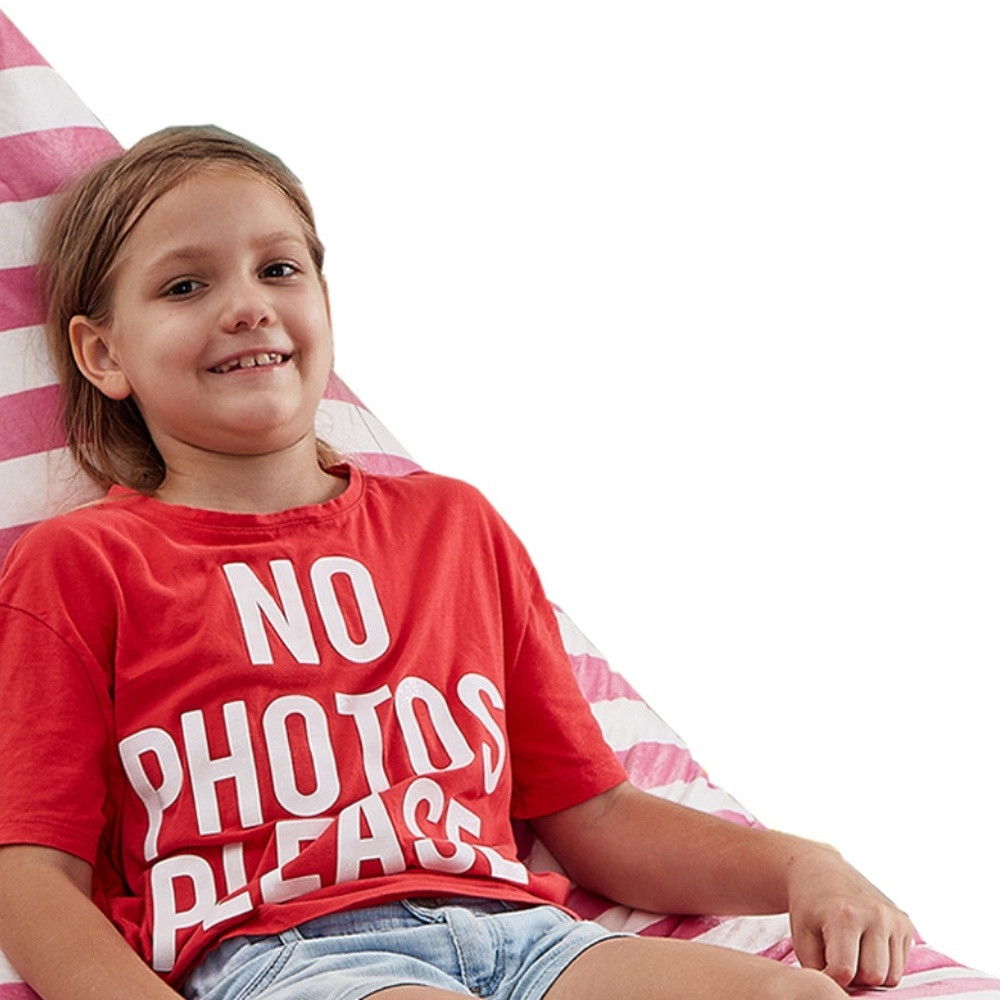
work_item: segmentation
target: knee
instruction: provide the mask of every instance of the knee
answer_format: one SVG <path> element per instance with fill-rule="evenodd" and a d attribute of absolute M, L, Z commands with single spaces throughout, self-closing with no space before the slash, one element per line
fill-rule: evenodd
<path fill-rule="evenodd" d="M 766 1000 L 843 1000 L 848 995 L 832 978 L 816 970 L 780 967 L 780 971 L 771 980 L 766 991 Z"/>

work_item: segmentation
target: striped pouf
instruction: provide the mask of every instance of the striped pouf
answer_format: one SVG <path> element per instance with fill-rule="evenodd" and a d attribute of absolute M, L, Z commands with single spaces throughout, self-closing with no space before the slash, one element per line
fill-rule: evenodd
<path fill-rule="evenodd" d="M 59 423 L 57 386 L 44 354 L 43 312 L 35 275 L 35 241 L 38 222 L 47 200 L 63 181 L 121 150 L 119 145 L 0 11 L 0 344 L 4 346 L 0 387 L 0 558 L 28 525 L 95 497 L 98 493 L 68 457 Z M 747 825 L 760 825 L 728 793 L 713 785 L 680 739 L 605 660 L 560 608 L 554 606 L 565 646 L 581 686 L 608 741 L 638 787 L 651 793 Z M 722 945 L 796 965 L 786 917 L 682 917 L 631 910 L 575 888 L 569 902 L 580 914 L 613 928 Z M 331 373 L 317 426 L 322 436 L 351 460 L 374 472 L 403 475 L 420 467 L 337 375 Z M 947 996 L 956 1000 L 1000 1000 L 1000 981 L 967 968 L 920 943 L 913 949 L 902 984 L 887 995 L 902 1000 Z M 525 824 L 518 829 L 521 854 L 530 867 L 559 870 L 555 862 Z M 0 954 L 0 1000 L 39 1000 L 12 968 Z M 884 991 L 854 991 L 853 996 L 882 996 Z"/>

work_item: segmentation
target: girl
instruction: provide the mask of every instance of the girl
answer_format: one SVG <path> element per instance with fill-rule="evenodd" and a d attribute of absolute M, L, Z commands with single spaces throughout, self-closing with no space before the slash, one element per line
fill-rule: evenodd
<path fill-rule="evenodd" d="M 313 421 L 332 363 L 330 312 L 311 208 L 295 177 L 272 154 L 217 128 L 178 128 L 159 131 L 66 190 L 43 237 L 51 345 L 63 379 L 69 444 L 87 472 L 110 488 L 106 500 L 35 527 L 13 549 L 0 586 L 0 760 L 0 945 L 44 1000 L 93 997 L 306 1000 L 420 1000 L 471 995 L 556 1000 L 844 997 L 844 985 L 896 985 L 914 930 L 902 913 L 827 846 L 772 831 L 748 830 L 643 793 L 630 785 L 577 689 L 537 575 L 521 543 L 476 489 L 425 471 L 399 478 L 367 474 L 317 440 Z M 567 910 L 565 878 L 528 871 L 518 859 L 511 818 L 527 819 L 575 882 L 627 905 L 662 912 L 789 913 L 803 971 L 721 948 L 609 932 Z"/>

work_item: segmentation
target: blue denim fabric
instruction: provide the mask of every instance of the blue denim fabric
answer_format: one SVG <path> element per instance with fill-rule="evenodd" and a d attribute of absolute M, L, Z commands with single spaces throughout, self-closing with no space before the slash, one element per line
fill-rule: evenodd
<path fill-rule="evenodd" d="M 420 899 L 397 901 L 316 918 L 278 935 L 236 937 L 225 941 L 207 955 L 186 980 L 181 993 L 191 1000 L 358 1000 L 388 987 L 415 984 L 493 1000 L 539 1000 L 569 963 L 593 943 L 609 938 L 629 935 L 609 931 L 592 921 L 579 921 L 555 907 L 474 898 Z"/>

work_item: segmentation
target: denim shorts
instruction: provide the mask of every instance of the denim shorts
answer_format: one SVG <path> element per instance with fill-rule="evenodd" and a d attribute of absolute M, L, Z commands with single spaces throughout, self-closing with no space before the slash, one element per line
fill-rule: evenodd
<path fill-rule="evenodd" d="M 635 935 L 609 931 L 593 921 L 578 920 L 556 907 L 468 897 L 408 899 L 321 916 L 277 935 L 240 936 L 227 939 L 209 953 L 188 977 L 180 992 L 190 1000 L 359 1000 L 385 988 L 416 984 L 493 1000 L 540 1000 L 562 971 L 587 948 L 601 940 Z"/>

